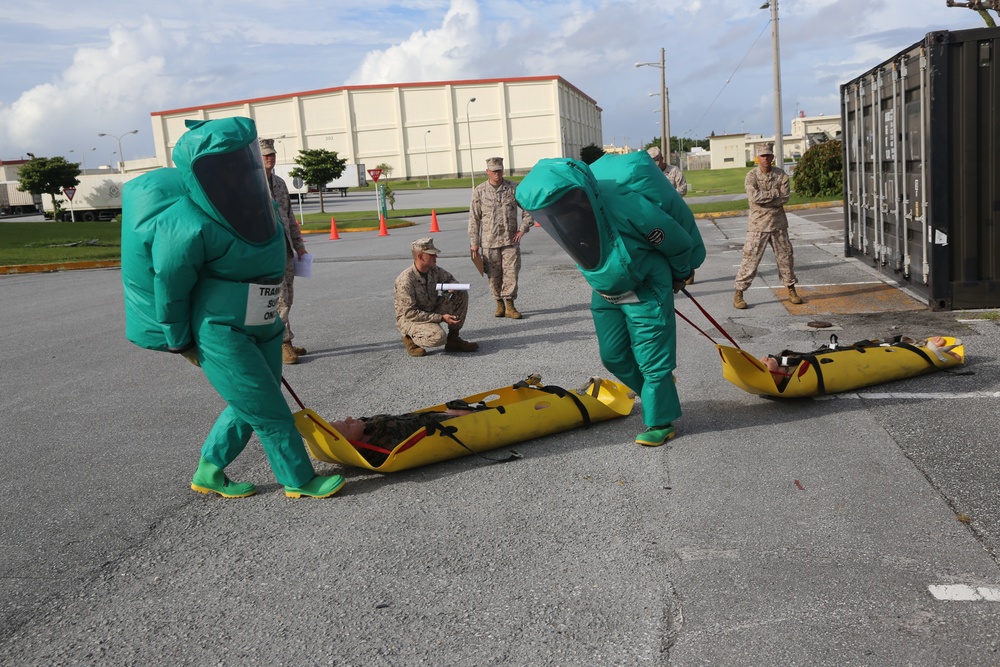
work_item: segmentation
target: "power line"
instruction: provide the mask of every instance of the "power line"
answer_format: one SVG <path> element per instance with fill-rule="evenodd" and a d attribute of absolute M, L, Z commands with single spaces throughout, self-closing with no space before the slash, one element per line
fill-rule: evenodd
<path fill-rule="evenodd" d="M 686 135 L 693 133 L 701 123 L 724 91 L 756 45 L 763 33 L 771 24 L 770 18 L 765 24 L 760 32 L 730 75 L 726 80 L 718 93 L 706 109 L 702 116 L 695 125 L 684 133 Z"/>

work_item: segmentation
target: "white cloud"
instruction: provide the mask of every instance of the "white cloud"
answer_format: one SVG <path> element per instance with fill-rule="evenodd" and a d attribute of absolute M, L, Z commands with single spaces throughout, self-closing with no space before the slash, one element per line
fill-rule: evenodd
<path fill-rule="evenodd" d="M 453 0 L 440 28 L 424 31 L 419 29 L 401 43 L 382 50 L 369 53 L 354 73 L 347 78 L 346 84 L 369 84 L 440 80 L 467 77 L 482 50 L 489 49 L 489 44 L 483 44 L 480 38 L 479 9 L 475 0 Z"/>

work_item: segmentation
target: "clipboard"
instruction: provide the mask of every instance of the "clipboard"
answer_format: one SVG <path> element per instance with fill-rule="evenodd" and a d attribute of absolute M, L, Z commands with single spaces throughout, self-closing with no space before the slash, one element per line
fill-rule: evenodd
<path fill-rule="evenodd" d="M 473 263 L 481 276 L 485 275 L 484 274 L 484 269 L 483 258 L 481 254 L 476 255 L 472 255 L 470 250 L 470 256 Z"/>

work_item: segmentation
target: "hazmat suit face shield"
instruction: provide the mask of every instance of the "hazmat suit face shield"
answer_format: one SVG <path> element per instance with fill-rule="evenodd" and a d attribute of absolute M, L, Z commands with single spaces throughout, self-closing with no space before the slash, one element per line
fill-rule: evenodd
<path fill-rule="evenodd" d="M 596 215 L 590 200 L 585 191 L 579 188 L 575 188 L 568 191 L 553 203 L 540 209 L 531 211 L 532 215 L 541 225 L 581 268 L 594 270 L 601 262 L 601 237 Z"/>
<path fill-rule="evenodd" d="M 237 235 L 251 243 L 263 243 L 273 238 L 277 227 L 274 209 L 258 145 L 255 142 L 235 151 L 205 154 L 194 161 L 192 171 L 207 198 L 218 213 Z"/>

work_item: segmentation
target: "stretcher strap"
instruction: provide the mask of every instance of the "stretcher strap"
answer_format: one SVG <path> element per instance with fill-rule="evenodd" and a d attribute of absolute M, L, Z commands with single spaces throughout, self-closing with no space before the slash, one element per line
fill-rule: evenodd
<path fill-rule="evenodd" d="M 510 454 L 503 458 L 495 458 L 487 456 L 469 447 L 455 435 L 458 431 L 458 427 L 450 425 L 446 426 L 441 422 L 434 422 L 424 427 L 428 435 L 432 435 L 438 433 L 451 439 L 468 452 L 492 463 L 504 463 L 522 458 L 522 455 L 512 449 Z"/>
<path fill-rule="evenodd" d="M 569 392 L 560 387 L 552 385 L 538 387 L 539 390 L 556 395 L 560 398 L 569 397 L 580 412 L 583 420 L 584 428 L 588 428 L 591 424 L 591 419 L 588 411 L 586 407 L 573 392 Z"/>
<path fill-rule="evenodd" d="M 686 288 L 680 289 L 698 308 L 712 325 L 720 332 L 739 350 L 740 346 L 726 331 L 688 291 Z M 680 316 L 697 330 L 707 337 L 711 342 L 716 343 L 709 335 L 694 325 L 689 319 L 678 312 L 675 307 L 675 311 Z"/>
<path fill-rule="evenodd" d="M 798 371 L 800 375 L 806 371 L 810 362 L 815 369 L 817 385 L 817 391 L 819 395 L 826 395 L 825 383 L 823 375 L 822 366 L 819 360 L 815 355 L 802 355 Z"/>
<path fill-rule="evenodd" d="M 932 359 L 922 350 L 908 343 L 900 341 L 892 343 L 892 347 L 897 347 L 915 353 L 925 361 L 932 367 L 936 367 Z"/>

